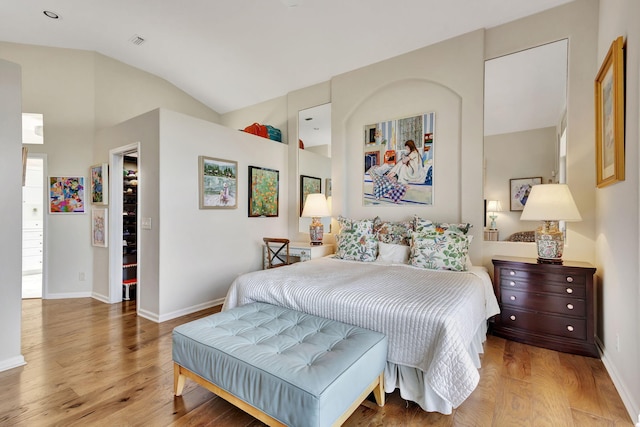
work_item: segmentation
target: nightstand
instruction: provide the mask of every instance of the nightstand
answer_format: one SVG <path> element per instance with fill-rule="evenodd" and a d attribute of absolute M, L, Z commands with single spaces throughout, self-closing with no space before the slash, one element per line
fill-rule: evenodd
<path fill-rule="evenodd" d="M 558 351 L 593 357 L 600 357 L 595 342 L 595 305 L 594 276 L 596 268 L 588 263 L 565 261 L 563 265 L 545 264 L 538 264 L 535 259 L 511 257 L 494 257 L 494 289 L 502 312 L 494 318 L 493 334 L 508 339 Z"/>
<path fill-rule="evenodd" d="M 312 245 L 308 242 L 290 242 L 289 247 L 290 261 L 291 263 L 308 261 L 312 259 L 323 257 L 334 253 L 334 249 L 335 245 L 331 244 L 316 245 Z M 267 267 L 268 262 L 266 248 L 266 246 L 263 246 L 263 269 Z"/>

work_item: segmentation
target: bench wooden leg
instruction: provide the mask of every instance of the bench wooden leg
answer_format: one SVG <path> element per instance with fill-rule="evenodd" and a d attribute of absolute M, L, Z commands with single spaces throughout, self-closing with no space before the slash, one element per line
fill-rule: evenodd
<path fill-rule="evenodd" d="M 382 372 L 379 377 L 379 382 L 377 386 L 373 389 L 375 399 L 377 404 L 381 407 L 385 405 L 385 401 L 384 380 L 384 372 Z"/>
<path fill-rule="evenodd" d="M 180 372 L 181 366 L 174 362 L 174 396 L 181 396 L 186 382 L 186 377 Z"/>

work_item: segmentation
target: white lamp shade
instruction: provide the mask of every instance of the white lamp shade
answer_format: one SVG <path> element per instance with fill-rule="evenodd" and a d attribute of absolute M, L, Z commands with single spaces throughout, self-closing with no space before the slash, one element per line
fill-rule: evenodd
<path fill-rule="evenodd" d="M 582 219 L 568 186 L 565 184 L 541 184 L 533 186 L 527 200 L 520 218 L 522 220 L 561 221 L 581 221 Z"/>
<path fill-rule="evenodd" d="M 330 212 L 328 206 L 327 201 L 324 195 L 320 193 L 314 193 L 307 195 L 307 196 L 301 217 L 325 217 L 330 216 Z"/>
<path fill-rule="evenodd" d="M 487 204 L 487 212 L 501 212 L 502 210 L 501 202 L 497 200 L 489 200 Z"/>

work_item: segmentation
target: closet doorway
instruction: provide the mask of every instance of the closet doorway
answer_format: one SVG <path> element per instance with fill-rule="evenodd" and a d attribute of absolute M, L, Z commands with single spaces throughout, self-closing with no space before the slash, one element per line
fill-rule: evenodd
<path fill-rule="evenodd" d="M 140 224 L 138 220 L 139 214 L 139 168 L 140 164 L 139 145 L 135 143 L 127 146 L 117 148 L 110 151 L 110 190 L 111 200 L 109 208 L 109 237 L 112 244 L 109 249 L 109 303 L 126 303 L 128 307 L 138 310 L 140 297 L 140 284 L 138 262 L 140 254 L 139 237 Z"/>

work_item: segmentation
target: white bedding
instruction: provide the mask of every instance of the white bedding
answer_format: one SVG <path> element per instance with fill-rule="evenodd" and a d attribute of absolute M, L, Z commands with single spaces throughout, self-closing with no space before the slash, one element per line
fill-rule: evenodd
<path fill-rule="evenodd" d="M 280 268 L 244 274 L 235 280 L 228 291 L 223 310 L 258 301 L 281 306 L 385 333 L 389 340 L 388 362 L 418 369 L 424 372 L 424 381 L 437 395 L 454 408 L 463 402 L 477 386 L 479 378 L 476 362 L 470 353 L 470 349 L 477 349 L 474 339 L 479 329 L 485 325 L 488 318 L 498 313 L 499 309 L 488 274 L 483 267 L 472 267 L 469 272 L 432 271 L 409 266 L 347 261 L 326 257 Z"/>

